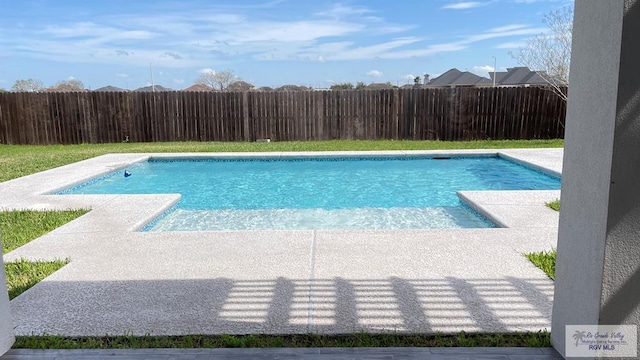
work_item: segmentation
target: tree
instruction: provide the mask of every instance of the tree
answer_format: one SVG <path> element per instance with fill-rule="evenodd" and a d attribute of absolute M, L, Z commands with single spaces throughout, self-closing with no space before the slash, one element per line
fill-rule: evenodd
<path fill-rule="evenodd" d="M 42 81 L 32 78 L 26 79 L 16 80 L 14 84 L 11 89 L 11 91 L 16 92 L 35 92 L 43 90 L 43 85 Z"/>
<path fill-rule="evenodd" d="M 333 90 L 351 90 L 354 88 L 353 84 L 349 82 L 344 82 L 346 83 L 338 83 L 331 85 L 330 89 Z"/>
<path fill-rule="evenodd" d="M 199 84 L 206 85 L 212 88 L 222 91 L 226 90 L 227 88 L 232 82 L 240 80 L 234 73 L 232 70 L 228 70 L 219 72 L 208 69 L 204 69 L 201 73 L 199 77 L 195 80 L 194 84 Z"/>
<path fill-rule="evenodd" d="M 520 48 L 517 53 L 511 53 L 511 56 L 521 64 L 529 67 L 530 69 L 539 71 L 538 74 L 546 80 L 557 95 L 564 100 L 567 101 L 567 88 L 569 84 L 569 73 L 571 50 L 572 22 L 573 13 L 571 7 L 566 7 L 561 9 L 552 11 L 548 13 L 544 16 L 543 21 L 548 28 L 548 32 L 540 34 L 529 40 L 526 45 Z"/>
<path fill-rule="evenodd" d="M 356 90 L 362 90 L 366 88 L 366 84 L 363 82 L 358 82 L 355 87 Z"/>
<path fill-rule="evenodd" d="M 66 80 L 60 81 L 53 86 L 47 89 L 51 91 L 64 92 L 85 91 L 84 85 L 81 80 L 75 79 Z"/>

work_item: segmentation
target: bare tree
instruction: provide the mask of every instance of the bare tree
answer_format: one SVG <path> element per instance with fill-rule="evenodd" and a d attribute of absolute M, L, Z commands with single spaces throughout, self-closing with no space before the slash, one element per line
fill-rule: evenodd
<path fill-rule="evenodd" d="M 548 32 L 542 33 L 531 39 L 515 53 L 511 53 L 512 57 L 521 64 L 529 67 L 530 69 L 539 71 L 539 75 L 547 81 L 556 94 L 566 101 L 567 99 L 567 88 L 569 84 L 569 72 L 571 52 L 571 45 L 573 12 L 571 7 L 564 7 L 564 8 L 552 11 L 548 13 L 544 16 L 543 21 L 548 28 Z"/>
<path fill-rule="evenodd" d="M 81 80 L 75 79 L 66 80 L 60 81 L 53 86 L 48 89 L 52 91 L 65 92 L 83 91 L 85 90 L 84 85 Z"/>
<path fill-rule="evenodd" d="M 194 84 L 201 84 L 206 85 L 217 90 L 224 91 L 233 82 L 239 80 L 239 78 L 235 76 L 234 72 L 231 70 L 221 71 L 219 72 L 208 69 L 202 71 L 199 77 L 195 80 Z"/>
<path fill-rule="evenodd" d="M 42 81 L 32 78 L 24 79 L 16 80 L 14 84 L 11 89 L 11 91 L 16 92 L 35 92 L 43 90 L 43 85 Z"/>

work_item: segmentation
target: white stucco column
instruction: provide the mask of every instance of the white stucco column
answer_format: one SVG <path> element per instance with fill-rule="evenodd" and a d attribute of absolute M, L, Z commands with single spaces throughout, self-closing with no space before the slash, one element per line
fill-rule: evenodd
<path fill-rule="evenodd" d="M 4 269 L 4 262 L 0 253 L 0 356 L 10 349 L 14 342 L 14 337 L 11 313 L 10 312 L 10 306 Z M 1 243 L 1 236 L 0 239 L 0 249 L 2 248 Z"/>
<path fill-rule="evenodd" d="M 640 3 L 636 0 L 577 0 L 575 6 L 569 96 L 567 114 L 557 261 L 551 338 L 554 346 L 561 354 L 565 353 L 565 325 L 640 325 Z"/>

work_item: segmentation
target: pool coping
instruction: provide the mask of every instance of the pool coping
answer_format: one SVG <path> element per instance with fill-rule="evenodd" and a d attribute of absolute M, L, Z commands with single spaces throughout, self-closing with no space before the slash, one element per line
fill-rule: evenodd
<path fill-rule="evenodd" d="M 46 195 L 149 158 L 183 157 L 262 158 L 326 156 L 339 157 L 364 156 L 386 157 L 409 156 L 501 156 L 556 176 L 561 173 L 563 150 L 559 149 L 498 149 L 484 150 L 341 152 L 251 153 L 185 153 L 109 154 L 21 178 L 0 183 L 0 193 L 5 194 L 0 202 L 0 209 L 42 209 L 93 208 L 89 213 L 3 256 L 6 262 L 20 258 L 37 259 L 71 258 L 72 263 L 11 302 L 18 333 L 59 333 L 72 335 L 117 333 L 121 330 L 137 333 L 158 332 L 170 334 L 185 334 L 185 327 L 166 325 L 159 330 L 148 331 L 152 320 L 138 317 L 138 324 L 118 325 L 103 323 L 77 327 L 46 311 L 61 311 L 65 309 L 47 307 L 35 312 L 40 297 L 72 297 L 72 290 L 67 289 L 61 294 L 51 285 L 78 280 L 89 283 L 89 287 L 102 288 L 110 281 L 137 281 L 146 274 L 162 282 L 162 277 L 152 265 L 138 273 L 122 274 L 94 262 L 104 256 L 99 253 L 117 253 L 125 259 L 128 255 L 97 241 L 104 239 L 125 243 L 155 239 L 170 249 L 170 238 L 191 242 L 194 238 L 213 239 L 221 242 L 251 238 L 282 239 L 296 249 L 298 256 L 288 259 L 298 269 L 264 269 L 270 282 L 276 274 L 308 273 L 290 286 L 312 293 L 316 287 L 302 284 L 310 281 L 318 284 L 327 279 L 348 278 L 356 285 L 360 279 L 372 278 L 382 284 L 388 282 L 385 274 L 402 273 L 404 280 L 416 281 L 409 267 L 396 263 L 369 269 L 377 278 L 348 263 L 348 258 L 358 257 L 359 253 L 350 254 L 351 248 L 335 253 L 345 241 L 357 243 L 365 238 L 378 237 L 386 252 L 394 238 L 403 238 L 403 246 L 420 246 L 420 239 L 457 239 L 463 234 L 477 240 L 482 239 L 513 252 L 548 250 L 556 245 L 558 214 L 545 207 L 543 203 L 560 197 L 560 191 L 460 191 L 459 197 L 477 211 L 503 228 L 499 229 L 423 230 L 324 230 L 240 231 L 160 233 L 139 233 L 135 232 L 179 201 L 180 194 L 145 195 Z M 384 319 L 373 325 L 358 318 L 356 309 L 349 310 L 352 322 L 348 324 L 329 324 L 325 318 L 309 315 L 321 311 L 314 308 L 313 296 L 307 294 L 308 301 L 300 300 L 307 315 L 286 324 L 279 323 L 265 330 L 265 324 L 246 321 L 227 323 L 227 333 L 236 333 L 317 331 L 335 333 L 354 331 L 379 331 L 392 328 L 398 329 L 398 324 L 405 323 L 406 331 L 414 331 L 440 329 L 419 324 L 407 325 L 407 316 L 389 322 L 386 328 Z M 508 269 L 506 279 L 525 277 L 548 290 L 536 292 L 542 322 L 535 319 L 533 327 L 521 324 L 516 328 L 531 329 L 550 328 L 550 282 L 533 267 Z M 240 274 L 231 268 L 196 272 L 195 278 L 206 279 L 213 274 L 225 275 L 239 284 L 245 281 L 265 278 L 265 274 L 253 273 L 250 267 Z M 474 317 L 475 328 L 486 330 L 499 323 L 495 318 L 486 325 Z M 462 325 L 457 327 L 441 324 L 444 331 L 473 330 L 474 326 Z M 208 333 L 220 332 L 220 325 L 201 325 L 199 330 Z M 492 264 L 481 267 L 489 278 L 497 279 Z M 477 259 L 477 255 L 462 247 L 462 259 Z M 171 249 L 195 257 L 198 250 Z M 189 267 L 174 259 L 166 259 L 179 268 Z M 527 263 L 514 258 L 508 261 L 520 267 Z M 463 246 L 454 240 L 453 245 L 441 244 L 442 248 Z M 507 321 L 496 329 L 512 330 Z M 121 308 L 117 317 L 121 320 L 128 316 Z M 85 237 L 93 238 L 94 243 L 81 244 Z M 468 274 L 461 277 L 472 282 L 478 280 Z M 341 258 L 347 259 L 334 269 L 334 262 Z M 461 273 L 452 265 L 447 274 Z M 238 252 L 233 256 L 246 256 L 233 247 L 229 252 Z M 301 263 L 299 257 L 311 257 L 309 262 Z M 76 311 L 84 303 L 75 299 Z M 277 253 L 281 260 L 287 260 L 287 254 Z M 406 253 L 398 252 L 397 257 L 411 257 Z M 157 291 L 158 284 L 149 285 L 152 291 Z M 378 258 L 373 252 L 369 259 Z M 101 300 L 94 299 L 95 304 L 101 304 Z M 516 243 L 509 239 L 523 239 Z M 194 291 L 192 283 L 187 287 Z"/>
<path fill-rule="evenodd" d="M 461 156 L 498 156 L 523 165 L 552 176 L 561 177 L 561 159 L 558 166 L 558 155 L 554 161 L 541 161 L 536 153 L 538 149 L 500 149 L 495 150 L 377 151 L 296 152 L 240 153 L 156 153 L 112 154 L 100 156 L 28 176 L 0 183 L 0 190 L 5 194 L 4 201 L 0 201 L 0 210 L 18 209 L 61 210 L 72 208 L 90 208 L 99 211 L 102 206 L 119 197 L 126 197 L 129 205 L 136 201 L 150 201 L 154 204 L 160 202 L 152 213 L 145 212 L 145 215 L 132 224 L 128 222 L 121 225 L 129 231 L 137 231 L 175 205 L 180 200 L 180 194 L 138 195 L 65 195 L 66 201 L 54 193 L 106 175 L 114 171 L 123 170 L 135 163 L 147 161 L 151 159 L 199 159 L 216 158 L 228 160 L 239 159 L 272 159 L 321 157 L 326 158 L 371 157 L 407 157 L 424 156 L 428 157 Z M 514 213 L 498 216 L 494 214 L 496 207 L 495 201 L 487 204 L 487 198 L 506 197 L 498 202 L 506 206 L 517 206 L 523 202 L 523 192 L 495 191 L 461 191 L 457 194 L 463 202 L 499 227 L 517 227 L 523 225 L 518 219 L 521 215 Z M 547 197 L 547 191 L 532 191 L 525 194 L 524 198 L 530 198 L 530 194 Z M 559 198 L 559 191 L 551 192 L 552 196 Z"/>

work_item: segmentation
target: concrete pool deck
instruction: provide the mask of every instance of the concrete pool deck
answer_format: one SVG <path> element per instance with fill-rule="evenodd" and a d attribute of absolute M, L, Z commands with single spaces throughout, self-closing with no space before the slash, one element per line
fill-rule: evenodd
<path fill-rule="evenodd" d="M 53 334 L 72 336 L 133 334 L 137 335 L 230 334 L 344 333 L 397 331 L 426 333 L 467 331 L 502 332 L 550 330 L 554 282 L 521 255 L 527 252 L 549 250 L 556 245 L 558 214 L 543 204 L 560 197 L 560 191 L 501 191 L 461 192 L 459 197 L 503 228 L 490 229 L 220 231 L 216 232 L 135 232 L 177 202 L 180 195 L 43 195 L 148 158 L 172 154 L 111 154 L 1 183 L 0 210 L 92 208 L 89 213 L 3 256 L 6 262 L 21 258 L 49 260 L 68 257 L 72 262 L 10 302 L 16 335 Z M 365 152 L 382 156 L 405 155 L 497 154 L 557 174 L 561 173 L 563 149 L 506 149 L 502 150 L 407 151 Z M 249 154 L 207 154 L 173 154 L 180 156 L 236 156 Z M 281 153 L 255 153 L 250 156 L 288 155 Z M 321 153 L 294 153 L 297 157 Z M 339 152 L 336 157 L 355 153 Z"/>

